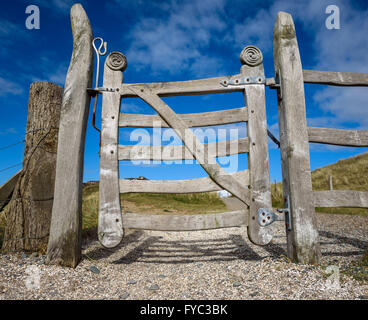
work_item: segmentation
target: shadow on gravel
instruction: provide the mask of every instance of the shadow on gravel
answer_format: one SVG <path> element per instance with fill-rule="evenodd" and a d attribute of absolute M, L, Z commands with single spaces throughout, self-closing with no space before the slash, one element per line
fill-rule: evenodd
<path fill-rule="evenodd" d="M 117 247 L 110 249 L 101 247 L 94 250 L 88 253 L 88 257 L 93 259 L 96 260 L 107 258 L 113 254 L 118 251 L 123 247 L 128 245 L 131 243 L 138 242 L 140 237 L 144 234 L 144 232 L 140 230 L 136 230 L 136 231 L 130 233 L 125 236 L 122 241 Z"/>
<path fill-rule="evenodd" d="M 364 241 L 354 238 L 343 236 L 331 232 L 325 231 L 319 231 L 319 235 L 326 238 L 333 239 L 337 242 L 334 243 L 343 243 L 363 250 L 367 247 L 368 243 L 368 242 Z"/>
<path fill-rule="evenodd" d="M 212 262 L 219 261 L 223 262 L 237 260 L 259 260 L 264 259 L 254 251 L 240 235 L 231 235 L 227 238 L 203 240 L 190 240 L 170 241 L 162 240 L 162 237 L 153 236 L 146 239 L 128 253 L 112 263 L 117 264 L 130 264 L 136 262 L 164 264 L 182 264 L 189 263 Z M 262 247 L 275 257 L 285 253 L 282 248 L 275 244 Z"/>

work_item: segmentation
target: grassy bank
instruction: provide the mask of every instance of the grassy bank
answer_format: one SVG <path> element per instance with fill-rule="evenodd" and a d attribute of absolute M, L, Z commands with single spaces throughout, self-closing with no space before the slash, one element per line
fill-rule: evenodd
<path fill-rule="evenodd" d="M 145 193 L 130 193 L 121 195 L 121 203 L 123 212 L 134 212 L 156 214 L 196 214 L 222 212 L 226 211 L 226 206 L 219 197 L 214 193 L 173 194 Z M 83 193 L 83 230 L 93 228 L 97 225 L 98 213 L 98 188 L 98 184 L 85 186 Z"/>
<path fill-rule="evenodd" d="M 334 164 L 317 169 L 312 172 L 312 182 L 313 190 L 318 191 L 325 190 L 329 190 L 329 177 L 332 176 L 333 188 L 335 190 L 345 190 L 368 191 L 368 153 L 364 153 L 364 154 L 338 161 Z M 337 213 L 358 215 L 367 216 L 368 214 L 368 209 L 362 208 L 316 208 L 316 211 L 328 213 Z M 272 183 L 272 198 L 274 207 L 283 207 L 282 184 L 277 182 L 276 186 Z"/>

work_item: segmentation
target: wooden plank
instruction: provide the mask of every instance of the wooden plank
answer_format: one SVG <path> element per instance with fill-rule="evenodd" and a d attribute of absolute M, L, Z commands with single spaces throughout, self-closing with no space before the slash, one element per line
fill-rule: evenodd
<path fill-rule="evenodd" d="M 210 112 L 200 113 L 186 114 L 182 114 L 178 115 L 186 124 L 189 127 L 211 126 L 228 124 L 240 122 L 246 122 L 248 119 L 248 115 L 247 108 L 242 108 L 233 109 Z M 159 115 L 132 114 L 126 113 L 120 113 L 119 122 L 119 127 L 144 127 L 148 128 L 153 127 L 153 123 L 158 124 L 159 122 L 161 127 L 166 128 L 170 126 L 164 121 L 163 122 Z"/>
<path fill-rule="evenodd" d="M 220 187 L 208 177 L 203 178 L 182 180 L 139 180 L 119 179 L 120 193 L 136 193 L 140 192 L 149 193 L 193 193 L 210 192 L 219 191 L 223 189 Z M 244 184 L 244 187 L 248 186 L 249 182 L 249 170 L 245 170 L 231 174 L 235 179 Z"/>
<path fill-rule="evenodd" d="M 237 211 L 208 214 L 184 215 L 162 215 L 138 213 L 127 213 L 123 215 L 124 220 L 123 224 L 124 228 L 166 231 L 188 231 L 203 230 L 236 227 L 248 224 L 248 214 L 246 210 L 239 210 Z"/>
<path fill-rule="evenodd" d="M 188 152 L 184 145 L 153 146 L 135 145 L 118 145 L 118 160 L 155 160 L 160 161 L 183 160 L 192 160 L 194 159 L 193 155 Z M 245 153 L 249 152 L 249 142 L 248 138 L 243 138 L 236 140 L 231 140 L 204 144 L 205 159 L 209 159 L 241 153 Z"/>
<path fill-rule="evenodd" d="M 275 23 L 273 36 L 274 50 L 274 61 L 275 69 L 281 80 L 281 87 L 278 91 L 280 146 L 282 162 L 283 184 L 284 196 L 289 196 L 292 227 L 291 231 L 287 230 L 288 257 L 296 262 L 311 264 L 319 263 L 320 255 L 317 227 L 313 203 L 312 184 L 311 180 L 309 148 L 305 104 L 304 87 L 302 67 L 293 19 L 289 13 L 279 12 Z"/>
<path fill-rule="evenodd" d="M 368 86 L 368 73 L 341 72 L 320 71 L 314 70 L 303 70 L 303 75 L 304 83 L 324 84 L 328 85 L 341 86 Z"/>
<path fill-rule="evenodd" d="M 203 94 L 209 94 L 231 92 L 240 92 L 244 90 L 244 86 L 230 86 L 226 87 L 221 84 L 221 81 L 225 80 L 229 81 L 235 78 L 239 77 L 239 75 L 234 75 L 232 76 L 217 77 L 211 78 L 194 80 L 184 81 L 171 82 L 149 83 L 144 83 L 122 84 L 120 92 L 123 97 L 138 97 L 137 90 L 139 90 L 142 86 L 146 88 L 146 90 L 151 92 L 160 96 L 178 96 Z"/>
<path fill-rule="evenodd" d="M 47 262 L 72 267 L 76 267 L 81 257 L 81 224 L 83 166 L 85 139 L 90 103 L 90 96 L 87 92 L 87 88 L 91 88 L 92 83 L 94 55 L 92 45 L 93 35 L 89 20 L 81 4 L 75 4 L 71 9 L 71 20 L 73 35 L 73 52 L 65 83 L 61 112 L 58 140 L 57 158 L 53 206 L 47 257 Z"/>
<path fill-rule="evenodd" d="M 101 124 L 101 139 L 100 162 L 99 208 L 98 231 L 98 237 L 100 242 L 104 247 L 111 248 L 117 246 L 122 240 L 124 233 L 122 226 L 122 221 L 119 190 L 119 176 L 118 153 L 118 123 L 121 100 L 120 94 L 116 92 L 103 92 Z M 106 59 L 104 69 L 103 87 L 115 87 L 122 83 L 123 79 L 123 75 L 122 71 L 125 68 L 123 56 L 120 52 L 112 52 Z M 114 71 L 110 65 L 115 61 L 121 61 L 120 70 L 118 66 L 114 66 Z"/>
<path fill-rule="evenodd" d="M 362 208 L 368 208 L 368 192 L 364 192 L 348 190 L 333 190 L 331 191 L 313 191 L 314 199 L 314 203 L 315 207 L 341 207 Z"/>
<path fill-rule="evenodd" d="M 137 95 L 154 108 L 160 115 L 174 130 L 184 143 L 188 150 L 200 164 L 211 178 L 213 180 L 223 189 L 227 190 L 242 201 L 247 205 L 249 204 L 250 196 L 250 191 L 230 175 L 217 163 L 215 159 L 212 160 L 208 159 L 208 163 L 204 161 L 205 157 L 203 145 L 199 141 L 192 131 L 188 128 L 183 120 L 179 117 L 176 114 L 168 105 L 149 89 L 149 87 L 143 85 L 140 87 L 130 87 Z"/>
<path fill-rule="evenodd" d="M 254 243 L 260 245 L 265 245 L 271 241 L 273 236 L 272 227 L 265 228 L 260 226 L 257 219 L 257 213 L 259 208 L 272 208 L 270 179 L 269 172 L 268 138 L 267 129 L 267 121 L 265 101 L 265 85 L 248 85 L 244 91 L 244 99 L 248 109 L 248 123 L 247 128 L 249 140 L 249 147 L 248 166 L 250 174 L 250 188 L 251 192 L 250 213 L 250 218 L 247 231 L 249 239 Z M 251 76 L 264 76 L 264 69 L 262 61 L 262 54 L 260 50 L 253 46 L 248 46 L 243 49 L 241 56 L 242 67 L 241 68 L 241 74 Z M 253 62 L 258 57 L 259 62 L 256 66 Z"/>
<path fill-rule="evenodd" d="M 11 198 L 13 191 L 22 171 L 23 170 L 20 170 L 7 181 L 2 185 L 0 187 L 0 211 L 8 204 Z"/>
<path fill-rule="evenodd" d="M 309 142 L 337 145 L 345 146 L 360 147 L 368 147 L 368 130 L 352 130 L 336 129 L 313 127 L 308 127 Z"/>

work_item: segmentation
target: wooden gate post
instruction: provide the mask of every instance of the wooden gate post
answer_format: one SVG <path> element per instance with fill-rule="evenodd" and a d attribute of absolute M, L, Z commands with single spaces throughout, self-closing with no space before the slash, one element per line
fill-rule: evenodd
<path fill-rule="evenodd" d="M 272 208 L 271 191 L 269 172 L 268 138 L 267 131 L 266 110 L 265 101 L 265 85 L 258 84 L 247 85 L 244 91 L 244 97 L 248 112 L 247 130 L 249 141 L 248 167 L 250 174 L 250 186 L 251 194 L 249 215 L 248 234 L 249 239 L 254 243 L 260 245 L 267 245 L 272 239 L 273 235 L 271 226 L 265 228 L 258 225 L 257 214 L 259 208 Z M 241 74 L 245 76 L 264 78 L 263 56 L 260 50 L 254 46 L 246 46 L 241 53 L 240 58 L 242 65 L 241 70 Z"/>
<path fill-rule="evenodd" d="M 124 234 L 120 201 L 119 176 L 118 149 L 119 123 L 119 117 L 121 102 L 121 96 L 119 91 L 103 93 L 101 124 L 101 147 L 100 170 L 99 205 L 98 237 L 101 244 L 108 248 L 117 246 L 123 238 Z M 127 61 L 124 55 L 119 52 L 115 51 L 110 53 L 106 59 L 104 68 L 103 85 L 106 88 L 111 88 L 114 90 L 121 88 L 123 81 L 123 72 L 127 66 Z"/>
<path fill-rule="evenodd" d="M 282 164 L 284 196 L 289 196 L 292 227 L 291 231 L 287 230 L 288 255 L 293 261 L 308 264 L 315 264 L 319 262 L 320 254 L 312 190 L 309 153 L 309 145 L 306 118 L 303 73 L 294 23 L 290 14 L 283 12 L 279 12 L 275 24 L 273 38 L 275 71 L 279 80 L 278 101 L 280 140 L 280 145 Z"/>
<path fill-rule="evenodd" d="M 71 10 L 71 20 L 74 43 L 74 48 L 65 84 L 61 113 L 57 156 L 55 190 L 50 233 L 47 256 L 47 262 L 72 267 L 77 265 L 81 257 L 81 220 L 83 165 L 85 138 L 90 102 L 90 97 L 86 90 L 92 86 L 93 66 L 94 55 L 92 45 L 93 36 L 89 20 L 81 4 L 75 4 Z"/>

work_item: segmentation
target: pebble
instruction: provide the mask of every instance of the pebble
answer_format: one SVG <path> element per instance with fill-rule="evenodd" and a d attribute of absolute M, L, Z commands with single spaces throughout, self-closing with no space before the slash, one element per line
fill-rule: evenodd
<path fill-rule="evenodd" d="M 239 282 L 234 282 L 233 285 L 233 287 L 240 287 L 241 285 L 241 283 Z"/>
<path fill-rule="evenodd" d="M 89 269 L 90 271 L 96 274 L 99 274 L 100 272 L 100 270 L 95 266 L 91 266 Z"/>
<path fill-rule="evenodd" d="M 120 295 L 119 299 L 120 298 L 121 299 L 125 299 L 129 297 L 131 295 L 127 292 L 123 293 L 125 294 Z"/>
<path fill-rule="evenodd" d="M 148 289 L 149 290 L 158 290 L 159 288 L 159 286 L 155 284 L 151 285 Z"/>
<path fill-rule="evenodd" d="M 136 284 L 138 282 L 135 280 L 128 280 L 127 284 L 132 285 Z"/>

